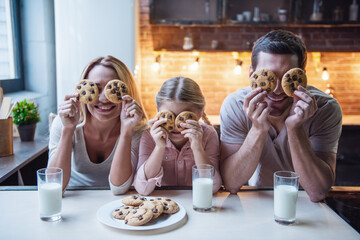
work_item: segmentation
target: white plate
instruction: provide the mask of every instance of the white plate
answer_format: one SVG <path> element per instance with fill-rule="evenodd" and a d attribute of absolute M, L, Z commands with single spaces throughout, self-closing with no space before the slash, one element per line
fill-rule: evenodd
<path fill-rule="evenodd" d="M 119 200 L 113 201 L 106 204 L 99 208 L 97 212 L 97 219 L 102 223 L 108 226 L 120 229 L 129 230 L 152 230 L 167 227 L 179 222 L 186 216 L 186 210 L 182 205 L 177 202 L 179 209 L 178 213 L 172 214 L 162 214 L 157 218 L 152 220 L 146 224 L 141 226 L 133 226 L 125 224 L 125 220 L 119 220 L 112 217 L 112 211 L 119 207 L 123 205 L 120 198 Z M 147 197 L 147 199 L 152 199 L 151 197 Z"/>

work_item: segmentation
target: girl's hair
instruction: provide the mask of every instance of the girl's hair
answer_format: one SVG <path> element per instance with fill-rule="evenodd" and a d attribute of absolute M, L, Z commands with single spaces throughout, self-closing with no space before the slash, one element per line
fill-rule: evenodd
<path fill-rule="evenodd" d="M 200 112 L 204 109 L 205 105 L 205 99 L 203 95 L 199 85 L 193 80 L 189 78 L 179 76 L 167 80 L 163 84 L 156 96 L 156 104 L 158 109 L 164 101 L 178 101 L 194 105 Z M 203 111 L 202 118 L 206 124 L 211 125 L 211 124 L 204 111 Z"/>
<path fill-rule="evenodd" d="M 137 103 L 143 111 L 144 116 L 142 120 L 141 120 L 136 128 L 137 129 L 144 125 L 147 121 L 147 117 L 143 106 L 140 94 L 135 81 L 131 73 L 127 67 L 123 62 L 116 58 L 109 55 L 105 57 L 99 57 L 91 61 L 84 69 L 81 75 L 81 79 L 86 79 L 90 71 L 96 66 L 100 65 L 106 67 L 111 68 L 117 73 L 118 79 L 122 81 L 126 84 L 128 88 L 129 94 Z M 86 108 L 85 104 L 81 103 L 81 108 L 82 116 L 80 120 L 82 123 L 81 125 L 85 124 L 87 108 Z"/>

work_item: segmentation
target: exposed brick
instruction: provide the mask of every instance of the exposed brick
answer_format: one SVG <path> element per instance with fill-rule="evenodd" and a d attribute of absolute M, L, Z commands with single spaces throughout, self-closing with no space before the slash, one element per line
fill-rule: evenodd
<path fill-rule="evenodd" d="M 251 58 L 250 47 L 247 42 L 251 44 L 259 37 L 276 27 L 264 27 L 258 26 L 250 28 L 238 26 L 214 27 L 194 26 L 171 26 L 149 25 L 149 0 L 140 0 L 140 62 L 140 87 L 145 111 L 151 119 L 156 113 L 155 96 L 164 81 L 172 77 L 180 75 L 194 79 L 199 84 L 206 99 L 206 113 L 210 115 L 218 115 L 222 103 L 226 96 L 240 88 L 248 86 L 248 75 Z M 297 34 L 303 38 L 309 51 L 321 51 L 321 59 L 317 70 L 311 53 L 308 54 L 307 74 L 309 79 L 309 83 L 323 91 L 327 90 L 327 84 L 334 88 L 336 97 L 340 104 L 345 115 L 360 115 L 360 28 L 331 28 L 297 27 L 295 28 L 284 28 Z M 183 38 L 187 33 L 192 35 L 196 48 L 210 49 L 210 43 L 212 39 L 218 40 L 221 51 L 200 51 L 200 66 L 197 72 L 191 72 L 189 67 L 193 60 L 192 51 L 182 51 Z M 179 51 L 164 51 L 161 55 L 161 68 L 159 73 L 155 73 L 150 69 L 155 58 L 153 50 L 162 48 L 175 49 Z M 237 49 L 243 62 L 242 74 L 238 75 L 232 73 L 236 63 L 230 52 Z M 321 79 L 321 70 L 326 65 L 330 74 L 330 80 L 326 82 Z M 229 50 L 229 52 L 222 52 L 221 50 Z"/>

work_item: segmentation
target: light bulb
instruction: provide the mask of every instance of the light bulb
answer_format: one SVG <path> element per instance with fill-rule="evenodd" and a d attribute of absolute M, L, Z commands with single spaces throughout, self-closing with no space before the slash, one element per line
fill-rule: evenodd
<path fill-rule="evenodd" d="M 160 66 L 159 62 L 154 62 L 152 65 L 152 71 L 157 72 L 159 71 L 160 67 Z"/>
<path fill-rule="evenodd" d="M 238 66 L 235 66 L 234 71 L 233 69 L 234 74 L 239 75 L 241 74 L 242 68 L 240 65 L 236 65 Z"/>
<path fill-rule="evenodd" d="M 151 69 L 152 67 L 152 71 L 157 72 L 160 70 L 160 55 L 157 55 L 155 59 L 154 64 L 153 62 Z"/>
<path fill-rule="evenodd" d="M 233 74 L 239 75 L 241 74 L 242 68 L 242 63 L 244 62 L 240 61 L 242 60 L 236 59 L 236 65 L 233 71 L 235 73 Z"/>
<path fill-rule="evenodd" d="M 199 67 L 199 57 L 196 57 L 195 61 L 190 65 L 190 70 L 193 71 L 197 71 Z"/>
<path fill-rule="evenodd" d="M 326 67 L 324 67 L 323 70 L 322 75 L 322 79 L 325 81 L 329 80 L 329 74 Z"/>

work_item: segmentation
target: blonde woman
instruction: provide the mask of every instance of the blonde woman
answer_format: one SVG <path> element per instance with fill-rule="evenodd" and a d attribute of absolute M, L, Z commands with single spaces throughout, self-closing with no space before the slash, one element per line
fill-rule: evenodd
<path fill-rule="evenodd" d="M 59 105 L 58 114 L 51 126 L 49 146 L 49 167 L 58 167 L 63 169 L 63 191 L 68 186 L 110 186 L 114 194 L 121 194 L 126 192 L 132 183 L 133 175 L 137 165 L 139 141 L 142 133 L 147 126 L 142 104 L 135 82 L 128 68 L 119 60 L 111 56 L 96 58 L 88 64 L 81 75 L 81 79 L 88 79 L 94 81 L 99 90 L 99 97 L 91 104 L 80 103 L 77 99 L 78 93 L 66 95 L 63 103 Z M 121 103 L 112 103 L 105 97 L 104 90 L 106 84 L 112 79 L 121 79 L 128 87 L 129 95 L 124 96 Z"/>
<path fill-rule="evenodd" d="M 221 178 L 219 172 L 219 143 L 218 136 L 215 130 L 211 125 L 204 111 L 205 103 L 205 99 L 198 84 L 192 79 L 181 77 L 176 77 L 165 81 L 156 97 L 156 102 L 158 111 L 170 110 L 176 116 L 185 111 L 190 111 L 196 114 L 199 118 L 203 118 L 205 123 L 193 120 L 186 120 L 186 123 L 181 123 L 181 127 L 186 128 L 180 132 L 175 129 L 168 133 L 161 125 L 165 123 L 167 119 L 158 119 L 156 118 L 149 120 L 150 129 L 144 132 L 141 139 L 140 144 L 138 168 L 134 182 L 135 189 L 141 194 L 146 195 L 150 194 L 156 186 L 192 186 L 192 166 L 200 164 L 209 164 L 214 166 L 215 171 L 213 189 L 214 193 L 221 187 Z"/>

